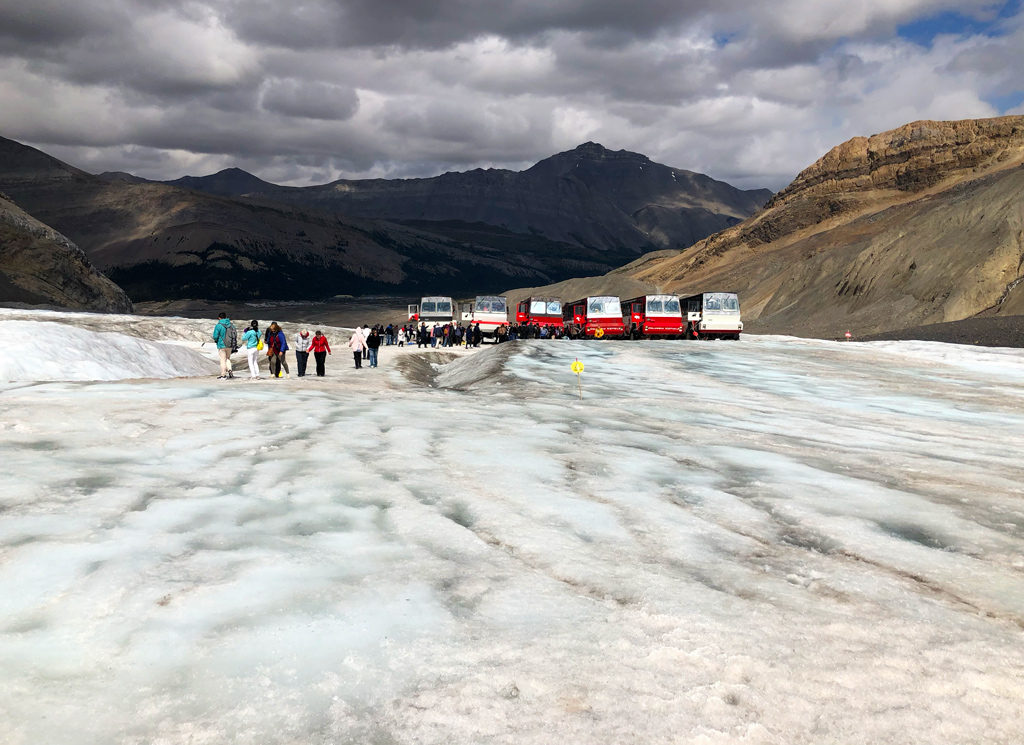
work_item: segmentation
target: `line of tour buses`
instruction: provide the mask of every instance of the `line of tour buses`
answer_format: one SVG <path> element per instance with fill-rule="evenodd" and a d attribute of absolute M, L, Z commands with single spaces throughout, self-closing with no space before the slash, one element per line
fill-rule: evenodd
<path fill-rule="evenodd" d="M 450 297 L 424 296 L 418 305 L 409 305 L 409 320 L 428 324 L 462 322 L 478 323 L 484 336 L 493 337 L 501 326 L 511 323 L 547 327 L 550 332 L 560 333 L 572 338 L 633 338 L 739 339 L 743 327 L 737 293 L 728 292 L 706 292 L 683 298 L 669 294 L 646 295 L 622 301 L 617 296 L 590 296 L 567 303 L 552 297 L 529 297 L 518 303 L 512 318 L 504 296 L 477 296 L 471 308 L 459 315 L 459 305 Z"/>

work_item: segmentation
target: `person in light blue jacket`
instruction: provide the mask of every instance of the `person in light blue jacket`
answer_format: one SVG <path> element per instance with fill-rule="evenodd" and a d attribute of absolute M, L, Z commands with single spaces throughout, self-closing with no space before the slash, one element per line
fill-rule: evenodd
<path fill-rule="evenodd" d="M 226 313 L 222 312 L 218 316 L 218 321 L 212 333 L 212 337 L 215 342 L 217 347 L 221 370 L 221 374 L 218 379 L 225 379 L 233 377 L 230 356 L 233 350 L 228 338 L 228 330 L 231 326 L 231 321 L 227 318 Z"/>
<path fill-rule="evenodd" d="M 259 332 L 258 321 L 252 320 L 249 327 L 245 329 L 242 338 L 246 350 L 251 379 L 259 379 L 258 357 L 260 337 Z"/>

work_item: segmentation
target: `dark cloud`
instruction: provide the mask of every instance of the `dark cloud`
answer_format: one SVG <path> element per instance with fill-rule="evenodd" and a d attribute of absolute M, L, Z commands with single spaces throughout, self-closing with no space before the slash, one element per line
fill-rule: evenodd
<path fill-rule="evenodd" d="M 959 118 L 999 114 L 987 102 L 1013 91 L 1024 45 L 1024 15 L 999 20 L 998 35 L 936 39 L 927 47 L 893 35 L 899 24 L 951 9 L 980 16 L 1001 4 L 983 0 L 861 0 L 786 0 L 760 5 L 734 0 L 510 0 L 498 3 L 481 0 L 297 0 L 291 3 L 265 0 L 81 0 L 77 2 L 0 0 L 0 134 L 40 146 L 86 169 L 141 171 L 141 176 L 170 178 L 237 165 L 271 180 L 300 183 L 369 176 L 424 176 L 482 166 L 521 167 L 589 139 L 640 152 L 674 166 L 739 180 L 736 185 L 777 187 L 838 141 L 921 118 Z"/>
<path fill-rule="evenodd" d="M 478 0 L 436 0 L 428 3 L 421 0 L 312 0 L 286 4 L 270 0 L 231 0 L 224 5 L 225 16 L 243 39 L 304 50 L 312 46 L 333 47 L 362 47 L 393 46 L 405 48 L 441 48 L 490 34 L 521 41 L 556 31 L 610 32 L 622 37 L 648 37 L 665 33 L 714 9 L 738 4 L 733 0 L 633 0 L 627 3 L 620 0 L 509 0 L 502 2 L 482 2 Z"/>
<path fill-rule="evenodd" d="M 313 119 L 334 120 L 345 120 L 353 116 L 359 108 L 358 97 L 354 90 L 348 87 L 319 82 L 309 82 L 292 79 L 273 79 L 267 82 L 262 98 L 262 105 L 264 109 L 289 116 Z"/>

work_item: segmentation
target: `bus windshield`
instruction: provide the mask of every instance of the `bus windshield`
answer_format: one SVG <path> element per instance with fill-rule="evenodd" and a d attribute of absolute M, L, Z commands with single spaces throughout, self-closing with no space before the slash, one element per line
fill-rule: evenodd
<path fill-rule="evenodd" d="M 506 313 L 506 301 L 502 298 L 481 298 L 476 301 L 475 310 L 481 312 L 485 312 Z"/>
<path fill-rule="evenodd" d="M 663 303 L 661 299 L 650 299 L 647 303 L 647 313 L 663 313 Z"/>
<path fill-rule="evenodd" d="M 450 302 L 446 301 L 441 301 L 437 303 L 437 312 L 446 314 L 450 314 L 452 309 Z"/>
<path fill-rule="evenodd" d="M 588 302 L 588 315 L 603 316 L 610 316 L 621 315 L 620 302 L 618 298 L 612 297 L 591 297 Z"/>
<path fill-rule="evenodd" d="M 711 311 L 733 313 L 738 313 L 739 309 L 738 296 L 734 293 L 708 293 L 704 295 L 704 301 L 703 305 L 705 311 Z"/>
<path fill-rule="evenodd" d="M 420 309 L 421 313 L 432 313 L 437 311 L 436 303 L 432 302 L 422 302 Z"/>
<path fill-rule="evenodd" d="M 551 301 L 539 300 L 533 300 L 530 304 L 530 314 L 535 315 L 549 315 L 560 316 L 562 312 L 561 302 L 556 300 Z"/>
<path fill-rule="evenodd" d="M 664 300 L 664 312 L 672 314 L 681 314 L 680 301 L 676 298 L 668 298 Z"/>

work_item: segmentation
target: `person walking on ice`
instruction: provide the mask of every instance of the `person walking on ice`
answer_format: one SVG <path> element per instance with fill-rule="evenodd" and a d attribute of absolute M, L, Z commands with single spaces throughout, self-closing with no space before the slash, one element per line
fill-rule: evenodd
<path fill-rule="evenodd" d="M 331 353 L 330 347 L 326 337 L 317 329 L 310 343 L 310 348 L 313 352 L 316 364 L 316 375 L 320 377 L 325 376 L 325 360 L 327 355 Z"/>
<path fill-rule="evenodd" d="M 356 369 L 361 369 L 362 356 L 364 352 L 368 350 L 365 340 L 358 326 L 353 333 L 348 344 L 353 353 L 354 361 L 354 365 Z"/>
<path fill-rule="evenodd" d="M 246 346 L 247 359 L 250 372 L 250 379 L 259 379 L 258 355 L 261 345 L 260 340 L 258 323 L 256 320 L 252 320 L 249 326 L 243 333 L 242 340 Z"/>
<path fill-rule="evenodd" d="M 216 344 L 220 363 L 221 373 L 218 379 L 224 379 L 233 378 L 230 356 L 238 347 L 237 332 L 224 312 L 218 314 L 218 321 L 213 330 L 212 337 Z"/>

